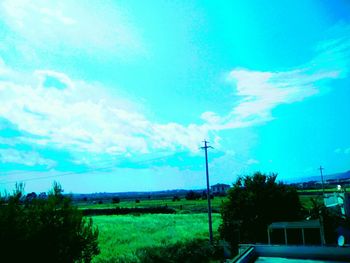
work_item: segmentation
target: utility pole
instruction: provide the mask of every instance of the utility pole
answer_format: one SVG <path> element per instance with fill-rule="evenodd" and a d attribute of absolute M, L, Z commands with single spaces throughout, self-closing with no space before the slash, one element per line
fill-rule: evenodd
<path fill-rule="evenodd" d="M 204 147 L 200 147 L 205 151 L 206 172 L 207 191 L 208 210 L 208 214 L 209 230 L 209 235 L 211 245 L 213 242 L 212 221 L 211 212 L 211 207 L 210 192 L 209 179 L 208 162 L 208 158 L 207 149 L 210 148 L 214 148 L 210 146 L 208 146 L 208 143 L 205 139 L 204 141 Z"/>
<path fill-rule="evenodd" d="M 325 169 L 321 166 L 319 167 L 322 183 L 322 188 L 323 198 L 325 196 L 324 187 L 323 171 Z"/>

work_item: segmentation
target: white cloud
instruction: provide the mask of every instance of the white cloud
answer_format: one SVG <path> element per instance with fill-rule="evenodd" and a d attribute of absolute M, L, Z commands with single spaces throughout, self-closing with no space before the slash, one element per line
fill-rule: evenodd
<path fill-rule="evenodd" d="M 199 152 L 199 145 L 202 139 L 208 136 L 208 126 L 191 124 L 187 126 L 176 123 L 154 123 L 123 100 L 108 93 L 104 87 L 96 83 L 90 84 L 80 81 L 72 80 L 63 73 L 42 70 L 34 72 L 33 79 L 27 83 L 15 83 L 8 80 L 0 82 L 0 116 L 14 123 L 19 129 L 35 136 L 25 138 L 21 140 L 31 143 L 45 145 L 50 145 L 75 151 L 85 151 L 97 153 L 120 154 L 135 153 L 146 153 L 154 149 L 185 149 L 195 152 Z M 47 75 L 65 84 L 65 89 L 47 88 L 42 84 Z"/>
<path fill-rule="evenodd" d="M 115 55 L 121 57 L 140 53 L 144 52 L 139 35 L 121 11 L 102 4 L 98 1 L 89 1 L 89 3 L 82 1 L 75 2 L 71 1 L 48 1 L 40 0 L 36 1 L 24 0 L 5 0 L 0 5 L 0 12 L 4 20 L 9 27 L 21 37 L 16 40 L 23 40 L 24 46 L 18 43 L 17 44 L 26 50 L 22 50 L 26 53 L 31 46 L 43 50 L 47 50 L 60 52 L 65 48 L 74 48 L 90 53 L 97 51 L 111 52 Z"/>
<path fill-rule="evenodd" d="M 56 163 L 54 161 L 41 157 L 37 152 L 29 151 L 21 151 L 13 149 L 0 149 L 0 162 L 5 163 L 13 163 L 22 164 L 28 166 L 32 166 L 41 165 L 49 167 L 53 167 Z"/>
<path fill-rule="evenodd" d="M 315 51 L 315 56 L 310 62 L 290 70 L 284 71 L 260 71 L 245 69 L 234 69 L 228 74 L 227 81 L 233 85 L 235 90 L 235 96 L 239 99 L 238 103 L 234 105 L 230 113 L 225 116 L 219 116 L 215 113 L 211 112 L 207 112 L 202 115 L 202 119 L 213 125 L 211 127 L 217 130 L 238 128 L 252 126 L 258 124 L 264 123 L 273 119 L 272 111 L 279 105 L 295 103 L 320 93 L 323 87 L 327 85 L 329 80 L 342 78 L 348 75 L 347 69 L 350 65 L 350 40 L 348 37 L 350 34 L 350 26 L 346 26 L 342 25 L 331 31 L 329 38 L 318 45 Z"/>
<path fill-rule="evenodd" d="M 247 162 L 248 165 L 259 164 L 260 162 L 258 160 L 254 159 L 249 159 Z"/>
<path fill-rule="evenodd" d="M 340 148 L 338 148 L 334 150 L 334 153 L 338 154 L 342 152 L 342 149 Z"/>
<path fill-rule="evenodd" d="M 314 73 L 307 70 L 296 71 L 296 70 L 281 72 L 266 72 L 254 71 L 243 69 L 237 69 L 230 72 L 228 80 L 235 85 L 236 91 L 236 96 L 243 97 L 240 101 L 232 110 L 229 115 L 224 118 L 222 122 L 222 128 L 231 128 L 251 126 L 259 123 L 263 123 L 273 119 L 272 110 L 282 104 L 289 104 L 303 100 L 308 97 L 312 96 L 319 93 L 319 87 L 316 82 L 339 77 L 338 73 L 331 71 L 323 73 Z"/>
<path fill-rule="evenodd" d="M 349 148 L 344 148 L 346 149 L 341 148 L 338 148 L 333 151 L 337 154 L 350 154 L 350 146 Z"/>
<path fill-rule="evenodd" d="M 234 69 L 228 75 L 228 81 L 233 84 L 238 101 L 226 116 L 221 116 L 213 112 L 205 112 L 200 116 L 205 122 L 201 124 L 157 123 L 151 120 L 125 100 L 109 93 L 106 88 L 97 83 L 89 83 L 72 79 L 63 73 L 50 70 L 38 70 L 31 74 L 25 74 L 9 69 L 0 59 L 0 72 L 1 76 L 0 87 L 0 116 L 14 123 L 19 129 L 36 136 L 24 138 L 27 142 L 58 147 L 76 151 L 125 155 L 137 153 L 147 153 L 157 149 L 163 150 L 186 149 L 192 152 L 198 152 L 201 141 L 209 136 L 212 142 L 219 143 L 219 136 L 212 136 L 216 131 L 246 127 L 267 122 L 273 118 L 272 112 L 278 105 L 294 103 L 319 93 L 327 80 L 343 77 L 345 73 L 342 67 L 338 67 L 336 61 L 327 62 L 325 52 L 334 54 L 342 64 L 349 57 L 344 45 L 350 48 L 350 42 L 344 41 L 327 45 L 328 49 L 319 49 L 315 57 L 311 62 L 296 69 L 278 72 L 266 72 L 243 69 Z M 64 89 L 46 88 L 44 82 L 47 77 L 53 78 L 64 85 Z M 25 20 L 27 10 L 21 6 L 17 11 L 12 5 L 13 12 L 12 16 L 16 17 L 21 21 Z M 341 47 L 337 47 L 337 43 L 341 43 Z M 324 63 L 324 67 L 319 66 Z"/>

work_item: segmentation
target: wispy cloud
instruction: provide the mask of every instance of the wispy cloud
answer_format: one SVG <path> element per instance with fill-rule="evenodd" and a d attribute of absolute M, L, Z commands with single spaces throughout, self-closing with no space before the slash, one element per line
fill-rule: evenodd
<path fill-rule="evenodd" d="M 114 8 L 109 8 L 98 1 L 81 2 L 63 1 L 54 2 L 50 1 L 10 0 L 4 0 L 0 5 L 0 13 L 5 22 L 10 29 L 17 34 L 15 44 L 19 46 L 25 52 L 32 47 L 36 48 L 30 51 L 35 52 L 38 50 L 49 50 L 52 52 L 60 52 L 66 48 L 79 50 L 90 54 L 96 51 L 101 51 L 121 57 L 137 54 L 144 52 L 141 42 L 141 38 L 122 12 L 120 12 Z"/>
<path fill-rule="evenodd" d="M 333 151 L 337 154 L 347 154 L 345 155 L 350 154 L 350 147 L 346 148 L 338 148 Z"/>
<path fill-rule="evenodd" d="M 0 162 L 3 163 L 11 163 L 22 164 L 28 166 L 37 166 L 37 165 L 49 167 L 49 168 L 54 166 L 55 162 L 52 160 L 47 159 L 40 156 L 37 152 L 31 151 L 21 151 L 14 149 L 0 149 Z"/>
<path fill-rule="evenodd" d="M 315 95 L 321 92 L 323 88 L 328 86 L 330 80 L 339 79 L 347 76 L 350 63 L 350 41 L 348 37 L 350 34 L 350 26 L 344 25 L 340 25 L 331 30 L 329 38 L 319 43 L 315 49 L 315 56 L 311 61 L 305 64 L 286 71 L 260 71 L 240 68 L 231 70 L 227 77 L 227 81 L 233 85 L 234 89 L 234 94 L 238 101 L 233 107 L 230 113 L 225 116 L 220 116 L 212 112 L 204 112 L 201 117 L 206 121 L 211 124 L 214 129 L 219 130 L 246 127 L 267 122 L 273 119 L 272 111 L 280 105 L 298 102 Z"/>
<path fill-rule="evenodd" d="M 249 165 L 259 164 L 260 162 L 258 160 L 254 159 L 249 159 L 247 162 L 248 166 Z"/>

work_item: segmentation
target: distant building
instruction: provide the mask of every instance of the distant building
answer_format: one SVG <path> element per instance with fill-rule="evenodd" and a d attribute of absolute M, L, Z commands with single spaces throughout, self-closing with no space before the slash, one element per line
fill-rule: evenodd
<path fill-rule="evenodd" d="M 224 184 L 216 184 L 211 186 L 211 190 L 212 194 L 216 195 L 221 194 L 226 194 L 227 191 L 230 187 L 230 185 Z"/>

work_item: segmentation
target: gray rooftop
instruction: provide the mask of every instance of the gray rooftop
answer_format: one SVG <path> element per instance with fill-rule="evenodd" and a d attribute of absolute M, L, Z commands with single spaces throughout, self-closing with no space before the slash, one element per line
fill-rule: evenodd
<path fill-rule="evenodd" d="M 289 228 L 287 229 L 294 228 L 320 228 L 320 223 L 318 219 L 314 220 L 305 220 L 301 221 L 285 222 L 274 222 L 267 227 L 270 229 L 278 229 Z"/>

